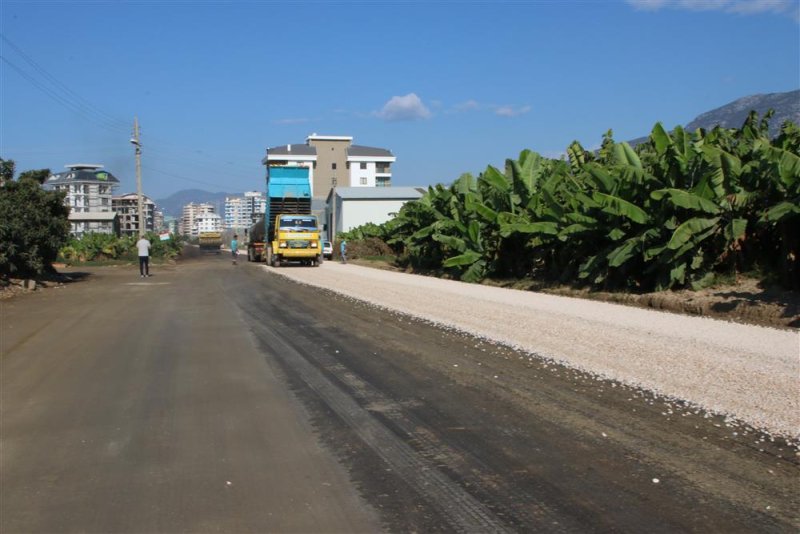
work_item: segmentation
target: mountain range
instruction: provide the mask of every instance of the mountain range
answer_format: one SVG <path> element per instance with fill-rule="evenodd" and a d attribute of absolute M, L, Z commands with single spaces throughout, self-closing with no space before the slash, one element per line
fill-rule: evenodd
<path fill-rule="evenodd" d="M 777 136 L 782 124 L 788 120 L 800 125 L 800 90 L 787 92 L 749 95 L 699 115 L 684 127 L 691 132 L 698 128 L 710 129 L 717 125 L 728 128 L 741 127 L 751 110 L 755 110 L 761 117 L 771 108 L 775 112 L 770 121 L 769 131 L 771 136 Z M 183 206 L 191 202 L 200 203 L 210 203 L 214 205 L 217 213 L 223 213 L 225 196 L 239 196 L 243 193 L 210 192 L 198 189 L 185 189 L 177 192 L 163 199 L 156 200 L 156 204 L 167 216 L 180 217 Z M 628 141 L 632 145 L 636 145 L 646 140 L 647 136 Z"/>
<path fill-rule="evenodd" d="M 742 126 L 751 110 L 755 110 L 761 117 L 771 109 L 775 112 L 769 123 L 769 132 L 771 137 L 777 136 L 783 123 L 789 120 L 800 126 L 800 90 L 790 91 L 791 92 L 760 94 L 743 97 L 722 106 L 701 114 L 683 127 L 687 130 L 692 132 L 698 128 L 709 130 L 718 125 L 724 128 L 738 128 Z M 633 146 L 646 141 L 648 137 L 644 136 L 628 142 Z M 671 126 L 666 124 L 663 126 L 671 128 Z"/>

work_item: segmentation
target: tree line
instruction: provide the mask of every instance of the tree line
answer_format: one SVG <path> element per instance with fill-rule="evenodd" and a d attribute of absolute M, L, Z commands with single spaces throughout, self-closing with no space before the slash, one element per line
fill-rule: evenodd
<path fill-rule="evenodd" d="M 438 272 L 473 283 L 488 277 L 523 277 L 606 289 L 653 290 L 707 287 L 722 275 L 751 272 L 791 289 L 800 289 L 800 128 L 790 121 L 783 124 L 779 136 L 770 139 L 768 129 L 771 112 L 761 118 L 753 111 L 740 128 L 687 131 L 680 127 L 668 132 L 657 122 L 646 141 L 635 146 L 616 142 L 608 130 L 598 151 L 591 151 L 574 141 L 561 159 L 547 158 L 526 149 L 515 159 L 508 159 L 503 170 L 490 166 L 476 177 L 466 173 L 449 186 L 432 185 L 420 200 L 406 203 L 395 218 L 381 225 L 366 225 L 343 235 L 350 240 L 377 239 L 392 248 L 402 266 Z"/>

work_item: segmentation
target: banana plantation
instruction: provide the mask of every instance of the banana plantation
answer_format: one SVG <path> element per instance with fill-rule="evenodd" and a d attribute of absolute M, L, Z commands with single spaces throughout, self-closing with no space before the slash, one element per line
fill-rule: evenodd
<path fill-rule="evenodd" d="M 716 278 L 748 271 L 791 289 L 800 289 L 800 127 L 785 122 L 778 137 L 770 139 L 768 132 L 769 113 L 761 119 L 753 111 L 741 128 L 686 131 L 679 127 L 670 132 L 657 123 L 646 141 L 634 147 L 614 141 L 609 130 L 599 150 L 589 151 L 574 141 L 562 159 L 549 159 L 525 149 L 516 160 L 508 159 L 502 171 L 491 166 L 477 177 L 465 173 L 450 186 L 432 185 L 421 200 L 407 203 L 393 220 L 381 225 L 353 230 L 348 238 L 379 237 L 395 250 L 400 262 L 415 269 L 439 272 L 474 283 L 486 278 L 528 278 L 601 288 L 647 291 L 691 287 L 697 289 L 713 284 Z"/>

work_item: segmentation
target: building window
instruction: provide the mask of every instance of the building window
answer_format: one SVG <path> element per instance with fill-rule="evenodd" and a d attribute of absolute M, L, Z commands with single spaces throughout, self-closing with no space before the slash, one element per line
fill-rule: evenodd
<path fill-rule="evenodd" d="M 337 164 L 332 162 L 331 167 L 332 170 L 336 170 L 337 166 Z"/>
<path fill-rule="evenodd" d="M 360 167 L 362 170 L 367 169 L 367 163 L 365 162 L 361 162 L 360 165 Z"/>
<path fill-rule="evenodd" d="M 360 180 L 360 184 L 363 185 L 367 185 L 367 177 L 361 177 Z"/>

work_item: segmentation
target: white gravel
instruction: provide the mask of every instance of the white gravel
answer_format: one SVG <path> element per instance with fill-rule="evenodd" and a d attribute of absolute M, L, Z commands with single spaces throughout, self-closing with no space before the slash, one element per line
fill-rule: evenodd
<path fill-rule="evenodd" d="M 263 268 L 301 283 L 321 287 L 355 298 L 514 347 L 590 373 L 695 404 L 713 412 L 726 415 L 771 433 L 796 440 L 800 438 L 800 332 L 739 324 L 706 318 L 686 316 L 587 300 L 492 287 L 329 262 L 318 268 Z"/>

